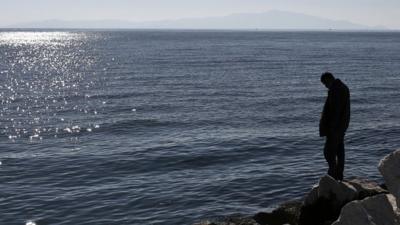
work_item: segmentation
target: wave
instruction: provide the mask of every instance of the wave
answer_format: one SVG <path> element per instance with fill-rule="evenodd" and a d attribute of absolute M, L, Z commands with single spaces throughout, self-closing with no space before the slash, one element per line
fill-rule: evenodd
<path fill-rule="evenodd" d="M 177 127 L 181 127 L 187 124 L 183 123 L 185 122 L 169 121 L 165 121 L 154 119 L 133 119 L 129 120 L 121 120 L 109 123 L 106 123 L 100 124 L 100 131 L 113 134 L 123 134 L 141 131 L 141 132 L 145 130 L 159 128 L 166 128 L 171 129 Z"/>

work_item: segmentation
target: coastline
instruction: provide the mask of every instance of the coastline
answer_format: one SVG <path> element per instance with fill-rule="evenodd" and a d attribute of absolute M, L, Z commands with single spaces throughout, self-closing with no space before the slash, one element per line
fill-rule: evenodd
<path fill-rule="evenodd" d="M 321 177 L 319 183 L 313 186 L 303 199 L 286 201 L 270 212 L 260 212 L 252 216 L 228 216 L 223 219 L 214 221 L 206 220 L 192 225 L 296 225 L 379 225 L 381 224 L 400 225 L 400 210 L 398 207 L 400 204 L 400 179 L 398 167 L 400 160 L 400 149 L 383 158 L 379 163 L 378 168 L 385 181 L 385 184 L 381 184 L 361 178 L 342 181 L 337 181 L 328 175 Z"/>

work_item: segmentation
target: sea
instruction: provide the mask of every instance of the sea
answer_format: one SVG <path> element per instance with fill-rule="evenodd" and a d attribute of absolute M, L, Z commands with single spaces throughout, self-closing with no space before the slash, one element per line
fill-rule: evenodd
<path fill-rule="evenodd" d="M 310 31 L 149 30 L 4 30 L 0 31 L 0 225 L 72 225 L 121 225 L 187 225 L 231 215 L 252 215 L 258 212 L 271 210 L 282 202 L 303 197 L 328 169 L 323 154 L 324 139 L 319 137 L 318 125 L 327 90 L 320 82 L 320 75 L 328 70 L 349 86 L 351 93 L 351 123 L 345 139 L 346 151 L 345 178 L 360 177 L 379 182 L 384 182 L 376 168 L 381 158 L 400 147 L 400 32 Z"/>

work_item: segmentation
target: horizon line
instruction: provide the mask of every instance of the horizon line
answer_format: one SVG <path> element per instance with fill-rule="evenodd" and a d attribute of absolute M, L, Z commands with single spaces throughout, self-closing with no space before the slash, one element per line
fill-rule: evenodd
<path fill-rule="evenodd" d="M 400 29 L 393 29 L 389 28 L 381 29 L 374 28 L 368 29 L 349 29 L 321 28 L 309 29 L 287 28 L 283 29 L 275 28 L 268 29 L 260 28 L 122 28 L 93 28 L 89 27 L 85 28 L 63 27 L 39 27 L 35 28 L 29 27 L 0 27 L 0 31 L 22 31 L 39 30 L 46 31 L 67 30 L 86 31 L 84 30 L 93 31 L 111 31 L 115 30 L 124 31 L 170 31 L 233 31 L 254 32 L 258 31 L 259 32 L 305 32 L 400 32 Z"/>

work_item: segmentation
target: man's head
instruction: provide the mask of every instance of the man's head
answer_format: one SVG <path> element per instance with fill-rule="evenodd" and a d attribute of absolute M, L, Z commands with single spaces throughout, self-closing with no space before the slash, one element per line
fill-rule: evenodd
<path fill-rule="evenodd" d="M 326 72 L 321 75 L 321 81 L 326 87 L 327 88 L 329 89 L 331 87 L 335 80 L 335 78 L 330 72 Z"/>

